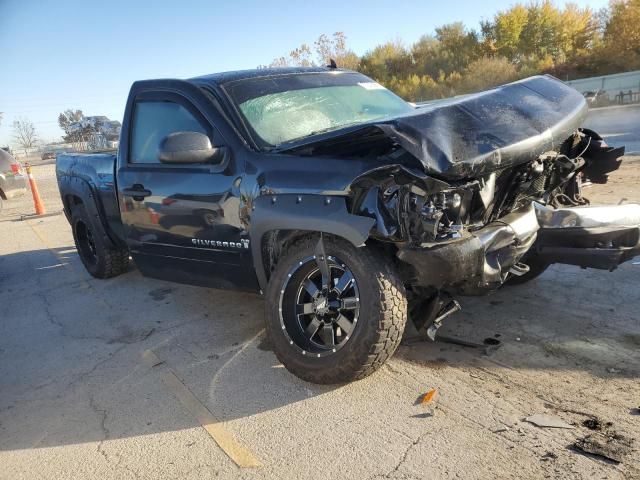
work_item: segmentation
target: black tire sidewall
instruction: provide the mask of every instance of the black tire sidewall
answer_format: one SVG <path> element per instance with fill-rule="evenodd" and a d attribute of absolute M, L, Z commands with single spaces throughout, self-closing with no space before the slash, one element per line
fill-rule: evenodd
<path fill-rule="evenodd" d="M 102 236 L 102 232 L 97 231 L 83 205 L 74 205 L 71 212 L 71 223 L 74 240 L 80 259 L 87 270 L 92 276 L 99 277 L 103 277 L 106 269 L 106 250 Z M 97 262 L 92 262 L 83 255 L 83 251 L 77 232 L 79 222 L 83 223 L 87 229 L 91 231 L 96 251 Z"/>
<path fill-rule="evenodd" d="M 381 303 L 380 285 L 377 278 L 379 266 L 375 265 L 369 254 L 347 242 L 333 237 L 324 237 L 324 247 L 327 255 L 337 257 L 351 270 L 359 290 L 360 304 L 359 319 L 347 343 L 334 353 L 321 357 L 311 354 L 303 355 L 298 348 L 290 344 L 289 338 L 283 333 L 280 321 L 279 305 L 280 293 L 286 282 L 287 276 L 296 263 L 314 254 L 315 246 L 318 241 L 317 237 L 296 242 L 279 261 L 270 279 L 266 295 L 266 330 L 277 357 L 292 373 L 306 380 L 318 383 L 340 383 L 357 377 L 358 373 L 369 358 L 373 346 L 379 340 L 383 311 Z"/>

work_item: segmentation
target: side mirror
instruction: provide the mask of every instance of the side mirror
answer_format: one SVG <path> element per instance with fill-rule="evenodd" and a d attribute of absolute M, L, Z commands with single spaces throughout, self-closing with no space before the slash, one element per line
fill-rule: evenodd
<path fill-rule="evenodd" d="M 195 163 L 220 163 L 224 156 L 225 147 L 213 147 L 208 136 L 199 132 L 185 131 L 187 132 L 175 132 L 168 135 L 161 141 L 159 151 L 159 160 L 163 163 L 174 163 L 178 164 Z"/>

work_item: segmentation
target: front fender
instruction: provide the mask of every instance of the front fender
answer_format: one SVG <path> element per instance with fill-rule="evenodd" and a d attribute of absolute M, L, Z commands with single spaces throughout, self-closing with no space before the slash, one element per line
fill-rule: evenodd
<path fill-rule="evenodd" d="M 270 231 L 279 230 L 294 230 L 325 233 L 344 238 L 357 247 L 363 246 L 375 221 L 373 218 L 353 215 L 348 212 L 345 198 L 336 196 L 280 194 L 259 196 L 253 203 L 251 214 L 251 226 L 249 232 L 253 259 L 257 277 L 262 290 L 266 290 L 267 280 L 267 273 L 264 266 L 262 251 L 262 241 L 265 234 Z"/>

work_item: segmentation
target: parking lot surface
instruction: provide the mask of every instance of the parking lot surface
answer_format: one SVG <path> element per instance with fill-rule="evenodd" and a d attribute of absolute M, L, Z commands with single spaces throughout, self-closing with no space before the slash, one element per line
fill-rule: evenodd
<path fill-rule="evenodd" d="M 21 219 L 33 209 L 29 196 L 7 203 L 0 217 L 0 479 L 291 478 L 417 479 L 422 478 L 640 478 L 640 456 L 636 439 L 640 436 L 640 265 L 629 262 L 612 273 L 557 265 L 527 285 L 504 288 L 489 297 L 460 299 L 464 310 L 446 321 L 441 333 L 479 342 L 488 337 L 499 338 L 503 345 L 491 352 L 439 342 L 407 342 L 378 373 L 353 384 L 326 387 L 306 383 L 289 374 L 273 356 L 263 330 L 263 300 L 259 296 L 179 285 L 144 278 L 133 268 L 125 275 L 101 282 L 87 275 L 78 257 L 64 215 Z M 607 185 L 590 187 L 584 194 L 599 203 L 640 202 L 640 160 L 630 158 Z M 578 452 L 573 444 L 589 435 L 603 435 L 606 431 L 621 463 Z M 61 211 L 52 164 L 33 168 L 49 213 Z M 554 415 L 574 428 L 543 428 L 523 420 L 533 414 Z M 439 392 L 433 405 L 417 405 L 419 397 L 432 388 Z M 623 438 L 633 439 L 630 449 L 623 445 Z"/>
<path fill-rule="evenodd" d="M 625 145 L 627 153 L 640 154 L 640 105 L 627 105 L 623 106 L 613 106 L 590 110 L 585 126 L 594 130 L 601 134 L 607 142 L 613 145 Z"/>

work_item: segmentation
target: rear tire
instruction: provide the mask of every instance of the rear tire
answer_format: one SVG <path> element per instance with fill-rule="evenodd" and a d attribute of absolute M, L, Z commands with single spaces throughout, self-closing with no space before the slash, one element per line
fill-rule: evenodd
<path fill-rule="evenodd" d="M 92 222 L 83 204 L 77 204 L 72 207 L 71 214 L 71 224 L 75 245 L 81 260 L 88 272 L 94 277 L 104 279 L 119 275 L 127 270 L 129 262 L 129 253 L 127 248 L 112 248 L 108 246 L 106 234 L 102 228 L 97 229 Z"/>
<path fill-rule="evenodd" d="M 308 287 L 320 273 L 315 259 L 318 238 L 306 237 L 292 244 L 278 262 L 270 279 L 266 294 L 266 329 L 277 358 L 293 374 L 306 381 L 322 384 L 342 383 L 364 378 L 379 368 L 395 351 L 401 340 L 407 317 L 407 302 L 405 289 L 391 262 L 383 255 L 370 247 L 357 248 L 343 239 L 325 236 L 323 240 L 326 257 L 331 264 L 330 287 L 326 293 L 322 288 L 322 281 L 315 280 L 315 286 Z M 308 292 L 320 287 L 314 296 Z M 313 332 L 316 324 L 320 326 L 315 334 Z"/>

